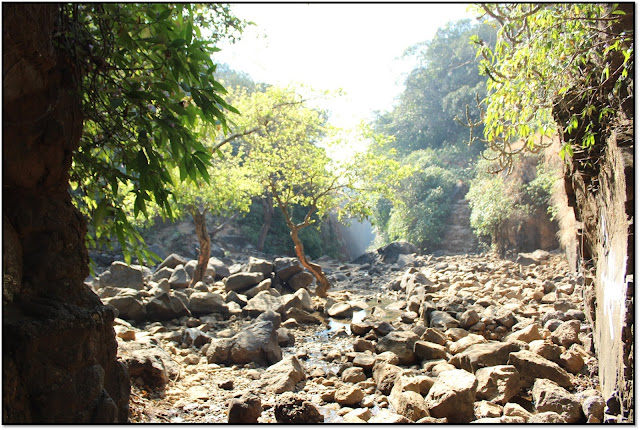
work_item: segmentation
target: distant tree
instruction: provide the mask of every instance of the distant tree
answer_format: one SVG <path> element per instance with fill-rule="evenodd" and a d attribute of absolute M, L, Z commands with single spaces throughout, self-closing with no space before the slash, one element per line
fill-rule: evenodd
<path fill-rule="evenodd" d="M 244 115 L 234 118 L 240 133 L 246 133 L 244 140 L 248 162 L 252 165 L 256 178 L 273 198 L 273 203 L 281 212 L 290 231 L 296 254 L 302 265 L 312 273 L 318 282 L 316 294 L 325 297 L 331 285 L 320 266 L 309 261 L 306 256 L 299 232 L 314 223 L 317 216 L 320 220 L 331 211 L 336 211 L 341 218 L 350 215 L 362 218 L 370 214 L 370 195 L 377 193 L 389 193 L 390 189 L 382 177 L 392 177 L 400 169 L 399 164 L 375 155 L 371 152 L 361 153 L 348 162 L 338 162 L 329 158 L 326 149 L 319 145 L 322 138 L 335 144 L 345 137 L 339 133 L 331 133 L 325 122 L 325 115 L 309 106 L 307 101 L 290 88 L 269 87 L 263 92 L 239 95 L 233 102 Z M 301 206 L 307 209 L 301 219 L 296 219 L 294 209 Z M 371 132 L 363 133 L 361 139 L 380 138 Z M 373 182 L 375 176 L 379 181 Z"/>

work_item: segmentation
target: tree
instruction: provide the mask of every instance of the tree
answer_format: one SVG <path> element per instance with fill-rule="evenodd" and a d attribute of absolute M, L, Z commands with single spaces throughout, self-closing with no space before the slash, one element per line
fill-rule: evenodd
<path fill-rule="evenodd" d="M 479 70 L 490 78 L 487 84 L 487 96 L 479 106 L 483 118 L 484 136 L 491 150 L 496 152 L 501 168 L 511 169 L 514 155 L 525 150 L 536 151 L 544 147 L 544 139 L 559 133 L 565 143 L 560 156 L 571 155 L 575 149 L 589 152 L 596 147 L 601 147 L 604 142 L 596 142 L 596 137 L 613 119 L 619 109 L 627 109 L 632 99 L 633 34 L 627 31 L 617 31 L 616 27 L 627 14 L 614 4 L 588 3 L 581 4 L 555 3 L 539 4 L 521 3 L 484 5 L 477 6 L 478 13 L 488 18 L 488 22 L 498 27 L 498 39 L 493 49 L 483 38 L 475 38 L 482 61 Z"/>
<path fill-rule="evenodd" d="M 290 88 L 269 87 L 263 92 L 241 95 L 233 101 L 244 115 L 234 119 L 238 126 L 238 130 L 257 130 L 244 136 L 243 141 L 248 160 L 253 166 L 256 178 L 273 198 L 274 204 L 281 212 L 290 231 L 296 254 L 302 265 L 312 273 L 319 283 L 315 293 L 322 297 L 326 296 L 330 284 L 320 266 L 308 261 L 300 235 L 301 230 L 315 223 L 315 216 L 321 219 L 331 211 L 336 211 L 341 218 L 348 214 L 363 217 L 371 213 L 365 193 L 381 193 L 390 190 L 383 181 L 373 182 L 367 180 L 377 176 L 392 175 L 400 169 L 398 164 L 374 155 L 370 152 L 359 155 L 349 162 L 337 162 L 328 157 L 326 147 L 341 141 L 345 137 L 336 131 L 330 133 L 322 113 L 307 106 L 307 101 Z M 296 219 L 294 209 L 301 206 L 307 209 L 301 219 Z M 325 148 L 319 146 L 322 137 L 329 140 L 324 141 Z M 361 138 L 376 137 L 372 132 Z"/>
<path fill-rule="evenodd" d="M 211 57 L 217 51 L 216 42 L 227 37 L 234 39 L 243 29 L 244 23 L 231 15 L 229 5 L 216 4 L 202 5 L 146 3 L 107 3 L 103 4 L 79 4 L 63 6 L 63 13 L 69 16 L 69 27 L 61 34 L 60 43 L 76 57 L 83 73 L 80 91 L 83 97 L 84 131 L 73 161 L 71 183 L 76 203 L 85 216 L 94 222 L 88 240 L 104 242 L 114 235 L 123 247 L 126 261 L 130 260 L 129 244 L 140 260 L 150 256 L 144 251 L 143 242 L 127 218 L 120 203 L 122 187 L 127 187 L 135 195 L 133 212 L 146 214 L 148 204 L 154 204 L 166 216 L 173 217 L 171 199 L 172 169 L 179 168 L 191 181 L 206 176 L 211 164 L 211 150 L 202 145 L 196 125 L 198 120 L 213 125 L 223 132 L 228 130 L 225 113 L 235 111 L 224 99 L 225 89 L 214 79 L 215 65 Z"/>

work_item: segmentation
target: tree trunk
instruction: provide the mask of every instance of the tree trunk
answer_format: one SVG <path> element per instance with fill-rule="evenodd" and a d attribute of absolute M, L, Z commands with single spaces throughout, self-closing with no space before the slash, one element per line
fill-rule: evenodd
<path fill-rule="evenodd" d="M 293 228 L 290 234 L 295 246 L 295 251 L 298 258 L 302 265 L 312 273 L 318 282 L 318 286 L 316 288 L 316 295 L 320 297 L 326 297 L 328 291 L 331 286 L 322 269 L 319 265 L 309 262 L 306 258 L 303 245 L 298 235 L 298 230 L 300 229 Z"/>
<path fill-rule="evenodd" d="M 195 225 L 195 229 L 199 242 L 200 246 L 198 260 L 190 286 L 192 289 L 196 283 L 202 280 L 206 271 L 211 251 L 211 239 L 208 233 L 206 225 L 206 210 L 200 211 L 196 209 L 192 214 Z"/>
<path fill-rule="evenodd" d="M 266 197 L 262 201 L 264 217 L 264 221 L 260 231 L 257 246 L 257 251 L 263 252 L 266 238 L 271 226 L 273 214 L 274 214 L 273 197 L 269 192 Z"/>
<path fill-rule="evenodd" d="M 62 18 L 60 4 L 3 4 L 3 187 L 5 203 L 3 207 L 3 423 L 71 423 L 126 422 L 128 418 L 129 380 L 126 368 L 117 358 L 117 343 L 113 327 L 114 314 L 84 283 L 88 271 L 88 256 L 85 244 L 86 224 L 72 203 L 69 193 L 69 169 L 82 132 L 80 81 L 81 59 L 72 58 L 52 37 L 61 30 Z"/>

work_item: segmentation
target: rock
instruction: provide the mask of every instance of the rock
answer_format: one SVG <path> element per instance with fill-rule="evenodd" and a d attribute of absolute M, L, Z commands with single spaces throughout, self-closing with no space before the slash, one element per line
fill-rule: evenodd
<path fill-rule="evenodd" d="M 561 354 L 557 363 L 563 368 L 569 372 L 575 374 L 579 373 L 585 364 L 582 355 L 575 350 L 572 344 L 572 347 Z"/>
<path fill-rule="evenodd" d="M 212 340 L 208 347 L 206 351 L 206 357 L 208 363 L 225 364 L 230 364 L 231 362 L 230 356 L 231 348 L 235 341 L 231 338 L 218 338 Z"/>
<path fill-rule="evenodd" d="M 539 340 L 533 341 L 529 343 L 529 351 L 535 353 L 548 360 L 558 363 L 562 352 L 562 347 L 559 346 L 552 343 L 548 340 Z"/>
<path fill-rule="evenodd" d="M 385 395 L 389 395 L 395 383 L 396 379 L 402 372 L 401 368 L 393 364 L 381 362 L 374 365 L 373 370 L 373 377 L 379 391 Z"/>
<path fill-rule="evenodd" d="M 207 334 L 196 328 L 186 328 L 183 332 L 182 342 L 189 346 L 193 345 L 198 348 L 199 348 L 208 343 L 212 339 Z"/>
<path fill-rule="evenodd" d="M 524 266 L 532 265 L 538 265 L 549 258 L 550 254 L 546 251 L 541 250 L 537 250 L 531 253 L 519 253 L 516 259 L 516 263 L 520 264 Z"/>
<path fill-rule="evenodd" d="M 293 318 L 298 324 L 309 324 L 318 325 L 322 324 L 322 320 L 318 317 L 303 310 L 296 308 L 291 308 L 286 312 L 285 317 L 286 319 Z"/>
<path fill-rule="evenodd" d="M 359 353 L 354 356 L 353 362 L 354 366 L 360 367 L 366 372 L 370 372 L 372 371 L 376 361 L 376 357 L 372 354 L 363 353 Z"/>
<path fill-rule="evenodd" d="M 502 416 L 503 409 L 500 405 L 485 400 L 474 402 L 474 413 L 475 417 L 479 419 L 484 418 L 496 418 Z"/>
<path fill-rule="evenodd" d="M 136 338 L 136 334 L 135 330 L 131 329 L 131 328 L 119 325 L 118 326 L 114 326 L 114 329 L 117 337 L 125 341 L 135 340 Z"/>
<path fill-rule="evenodd" d="M 471 346 L 477 344 L 482 343 L 486 343 L 488 342 L 483 336 L 474 334 L 470 334 L 452 343 L 449 347 L 449 352 L 454 355 L 464 351 Z"/>
<path fill-rule="evenodd" d="M 164 388 L 169 381 L 177 378 L 180 374 L 179 366 L 174 362 L 169 354 L 161 348 L 157 347 L 150 347 L 146 344 L 135 342 L 119 343 L 119 353 L 128 369 L 129 376 L 132 381 L 140 379 L 148 388 Z"/>
<path fill-rule="evenodd" d="M 304 399 L 300 394 L 290 393 L 286 393 L 277 400 L 274 411 L 277 423 L 290 424 L 301 424 L 324 423 L 324 417 L 313 403 Z"/>
<path fill-rule="evenodd" d="M 504 416 L 514 417 L 518 417 L 523 418 L 525 422 L 529 420 L 533 415 L 520 405 L 516 403 L 507 403 L 504 405 L 503 412 Z"/>
<path fill-rule="evenodd" d="M 506 365 L 499 365 L 497 366 L 486 367 L 478 369 L 475 374 L 478 382 L 476 394 L 478 398 L 501 404 L 505 404 L 512 398 L 519 393 L 521 386 L 519 373 L 514 366 Z"/>
<path fill-rule="evenodd" d="M 254 272 L 242 272 L 231 275 L 225 279 L 225 291 L 241 291 L 246 290 L 258 284 L 264 279 L 264 275 L 262 273 Z"/>
<path fill-rule="evenodd" d="M 259 321 L 245 328 L 239 333 L 232 338 L 233 342 L 230 351 L 230 362 L 237 364 L 243 364 L 253 362 L 260 365 L 268 365 L 279 362 L 282 358 L 282 352 L 278 344 L 276 329 L 271 321 Z"/>
<path fill-rule="evenodd" d="M 468 423 L 474 420 L 474 404 L 477 381 L 474 375 L 464 370 L 456 369 L 440 373 L 426 398 L 426 402 L 431 416 L 438 418 L 447 418 L 449 423 Z"/>
<path fill-rule="evenodd" d="M 270 321 L 273 325 L 276 330 L 281 327 L 282 318 L 280 314 L 272 310 L 267 310 L 259 315 L 254 322 L 255 323 L 262 321 Z"/>
<path fill-rule="evenodd" d="M 312 300 L 308 290 L 303 288 L 298 290 L 293 294 L 289 294 L 282 296 L 282 300 L 285 310 L 287 310 L 295 307 L 306 312 L 313 312 L 314 309 Z"/>
<path fill-rule="evenodd" d="M 304 269 L 299 263 L 297 259 L 293 258 L 276 258 L 274 261 L 274 270 L 278 279 L 282 281 L 287 282 L 296 274 L 302 272 Z"/>
<path fill-rule="evenodd" d="M 174 269 L 169 279 L 169 283 L 172 289 L 182 289 L 188 287 L 191 279 L 184 267 L 185 266 L 179 265 Z"/>
<path fill-rule="evenodd" d="M 239 398 L 234 398 L 230 400 L 227 414 L 229 423 L 240 424 L 253 424 L 257 423 L 262 411 L 261 399 L 257 396 L 249 393 L 245 393 Z"/>
<path fill-rule="evenodd" d="M 441 345 L 445 345 L 448 339 L 444 333 L 438 329 L 432 328 L 427 328 L 421 336 L 421 340 L 434 343 Z"/>
<path fill-rule="evenodd" d="M 375 344 L 372 342 L 368 340 L 362 339 L 358 339 L 354 342 L 353 347 L 354 351 L 358 352 L 362 352 L 367 351 L 375 352 Z"/>
<path fill-rule="evenodd" d="M 272 286 L 272 280 L 270 279 L 264 279 L 264 280 L 258 283 L 257 285 L 246 290 L 244 293 L 248 298 L 252 298 L 256 296 L 260 292 L 269 290 Z"/>
<path fill-rule="evenodd" d="M 271 310 L 278 313 L 283 313 L 283 306 L 281 298 L 273 296 L 267 291 L 262 291 L 249 300 L 243 309 L 243 314 L 255 317 L 266 311 Z"/>
<path fill-rule="evenodd" d="M 192 279 L 195 271 L 196 265 L 197 267 L 198 261 L 196 260 L 190 260 L 184 265 L 184 269 L 187 273 L 189 279 Z"/>
<path fill-rule="evenodd" d="M 207 271 L 212 270 L 215 274 L 211 276 L 217 279 L 222 279 L 226 277 L 231 276 L 229 270 L 226 266 L 222 261 L 215 257 L 210 257 L 207 266 Z"/>
<path fill-rule="evenodd" d="M 343 382 L 350 383 L 357 383 L 361 381 L 365 381 L 367 379 L 364 372 L 363 368 L 354 366 L 346 369 L 342 373 L 341 378 Z"/>
<path fill-rule="evenodd" d="M 572 388 L 573 386 L 570 375 L 566 371 L 556 364 L 530 351 L 522 350 L 524 351 L 514 352 L 509 355 L 508 364 L 515 366 L 518 371 L 524 380 L 531 384 L 537 378 L 549 379 L 566 388 Z"/>
<path fill-rule="evenodd" d="M 417 313 L 412 311 L 407 311 L 409 312 L 404 312 L 400 317 L 401 321 L 407 324 L 411 324 L 418 318 L 418 314 Z"/>
<path fill-rule="evenodd" d="M 355 409 L 343 416 L 344 422 L 353 422 L 352 419 L 356 418 L 366 423 L 373 415 L 370 409 L 366 407 L 362 407 L 364 408 L 359 408 Z"/>
<path fill-rule="evenodd" d="M 266 260 L 257 258 L 250 256 L 246 269 L 246 272 L 254 273 L 255 272 L 263 274 L 263 279 L 270 277 L 274 267 L 273 263 Z"/>
<path fill-rule="evenodd" d="M 228 315 L 229 311 L 227 304 L 220 294 L 205 292 L 194 292 L 189 298 L 188 307 L 192 314 L 196 316 L 204 315 L 212 313 L 218 313 L 224 315 Z"/>
<path fill-rule="evenodd" d="M 412 391 L 407 391 L 396 393 L 394 394 L 392 389 L 392 393 L 389 399 L 391 404 L 397 413 L 412 421 L 416 421 L 424 417 L 429 416 L 429 410 L 423 396 L 416 392 Z"/>
<path fill-rule="evenodd" d="M 536 379 L 532 389 L 532 397 L 537 413 L 546 412 L 554 412 L 559 414 L 566 423 L 577 423 L 583 418 L 582 411 L 582 406 L 576 398 L 565 389 L 549 379 Z"/>
<path fill-rule="evenodd" d="M 466 337 L 470 334 L 467 330 L 461 328 L 453 327 L 455 328 L 450 328 L 445 331 L 445 336 L 446 334 L 447 338 L 454 342 L 456 342 Z"/>
<path fill-rule="evenodd" d="M 118 295 L 114 297 L 108 298 L 102 300 L 105 305 L 109 305 L 117 310 L 117 316 L 124 319 L 135 321 L 142 321 L 146 316 L 146 311 L 142 301 L 134 295 Z"/>
<path fill-rule="evenodd" d="M 509 360 L 510 353 L 520 350 L 520 346 L 514 343 L 496 342 L 491 342 L 475 344 L 471 346 L 462 352 L 455 355 L 448 362 L 459 369 L 463 369 L 469 372 L 474 372 L 482 367 L 487 367 L 501 365 L 505 363 Z"/>
<path fill-rule="evenodd" d="M 480 321 L 480 317 L 476 311 L 472 309 L 470 309 L 462 313 L 460 317 L 460 327 L 467 329 L 474 325 Z"/>
<path fill-rule="evenodd" d="M 396 354 L 399 359 L 399 364 L 404 365 L 409 365 L 415 363 L 415 355 L 413 350 L 415 342 L 420 338 L 413 332 L 409 331 L 393 331 L 379 340 L 376 346 L 376 352 L 379 353 L 390 351 Z"/>
<path fill-rule="evenodd" d="M 550 412 L 544 412 L 533 415 L 531 417 L 528 421 L 529 424 L 550 424 L 567 423 L 560 415 L 555 412 L 548 411 Z"/>
<path fill-rule="evenodd" d="M 412 244 L 407 242 L 401 241 L 397 241 L 399 242 L 394 242 L 378 249 L 377 252 L 382 257 L 382 261 L 388 264 L 392 264 L 397 262 L 399 255 L 404 254 L 411 254 L 418 253 L 418 249 Z"/>
<path fill-rule="evenodd" d="M 294 334 L 290 332 L 290 331 L 283 327 L 277 329 L 277 335 L 278 343 L 280 347 L 294 346 L 295 344 L 295 338 Z"/>
<path fill-rule="evenodd" d="M 405 417 L 399 414 L 392 412 L 387 409 L 380 409 L 377 414 L 367 421 L 368 423 L 385 424 L 390 424 L 409 423 L 410 421 Z"/>
<path fill-rule="evenodd" d="M 298 359 L 294 356 L 290 356 L 274 364 L 267 368 L 262 374 L 260 380 L 260 387 L 266 391 L 278 394 L 294 390 L 297 383 L 305 379 L 305 373 Z"/>
<path fill-rule="evenodd" d="M 507 335 L 504 339 L 506 342 L 515 340 L 522 341 L 528 343 L 533 341 L 542 339 L 541 330 L 541 326 L 537 323 L 533 323 L 522 329 Z"/>
<path fill-rule="evenodd" d="M 335 392 L 334 396 L 334 400 L 341 405 L 354 405 L 359 403 L 364 397 L 364 392 L 359 387 L 347 384 L 344 384 L 338 388 Z"/>
<path fill-rule="evenodd" d="M 227 303 L 231 303 L 232 302 L 237 303 L 240 307 L 244 307 L 247 303 L 248 299 L 246 295 L 236 293 L 238 292 L 232 291 L 231 291 L 229 292 L 228 292 L 225 298 L 225 302 Z"/>
<path fill-rule="evenodd" d="M 162 261 L 160 265 L 158 266 L 157 271 L 163 268 L 168 268 L 173 269 L 179 265 L 183 265 L 187 264 L 186 258 L 174 253 L 172 253 Z"/>
<path fill-rule="evenodd" d="M 296 291 L 301 289 L 305 289 L 310 286 L 313 282 L 314 278 L 312 274 L 308 272 L 305 271 L 294 274 L 287 282 L 287 283 L 292 290 Z"/>
<path fill-rule="evenodd" d="M 446 312 L 442 311 L 434 311 L 430 313 L 430 320 L 429 325 L 430 327 L 440 329 L 444 331 L 450 328 L 455 328 L 459 327 L 459 321 L 454 318 Z"/>
<path fill-rule="evenodd" d="M 572 344 L 579 343 L 578 333 L 580 332 L 580 322 L 576 320 L 572 320 L 563 322 L 553 331 L 551 339 L 555 344 L 563 346 L 568 349 Z"/>
<path fill-rule="evenodd" d="M 131 288 L 137 290 L 141 290 L 144 285 L 144 280 L 143 267 L 134 265 L 130 266 L 123 262 L 118 261 L 114 261 L 108 270 L 102 273 L 99 277 L 99 283 L 100 287 L 104 287 L 109 286 L 119 288 Z"/>
<path fill-rule="evenodd" d="M 344 302 L 340 302 L 333 305 L 329 308 L 327 313 L 330 317 L 348 319 L 352 317 L 354 312 L 353 307 L 348 303 Z"/>
<path fill-rule="evenodd" d="M 447 357 L 447 351 L 445 347 L 434 343 L 419 340 L 414 343 L 414 352 L 417 359 L 421 360 L 446 359 Z"/>
<path fill-rule="evenodd" d="M 151 299 L 146 305 L 145 308 L 148 320 L 159 321 L 168 320 L 185 316 L 191 316 L 191 313 L 181 300 L 173 294 L 168 294 L 164 293 Z"/>
<path fill-rule="evenodd" d="M 173 268 L 166 267 L 162 267 L 164 268 L 157 269 L 154 273 L 151 278 L 151 281 L 157 282 L 163 279 L 167 279 L 168 280 L 173 272 Z"/>
<path fill-rule="evenodd" d="M 582 408 L 583 412 L 586 417 L 593 417 L 599 422 L 603 422 L 604 418 L 604 412 L 606 405 L 604 400 L 600 395 L 586 397 L 582 402 Z"/>
<path fill-rule="evenodd" d="M 395 330 L 395 328 L 389 323 L 385 321 L 380 321 L 382 322 L 376 322 L 373 327 L 373 329 L 377 335 L 381 337 L 385 336 Z"/>
<path fill-rule="evenodd" d="M 354 335 L 361 336 L 365 335 L 366 334 L 374 328 L 374 324 L 372 322 L 368 321 L 364 321 L 360 322 L 352 322 L 350 326 L 351 331 Z"/>

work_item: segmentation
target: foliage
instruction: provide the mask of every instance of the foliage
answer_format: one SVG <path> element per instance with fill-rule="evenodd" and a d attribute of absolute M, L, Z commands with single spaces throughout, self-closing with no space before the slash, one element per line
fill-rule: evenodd
<path fill-rule="evenodd" d="M 574 147 L 594 148 L 599 130 L 605 128 L 620 107 L 632 97 L 633 65 L 633 33 L 619 31 L 619 24 L 626 14 L 615 4 L 591 3 L 518 3 L 514 4 L 489 4 L 476 6 L 477 11 L 498 27 L 498 40 L 493 48 L 480 37 L 475 39 L 481 59 L 480 71 L 490 78 L 487 85 L 487 95 L 482 105 L 484 125 L 484 136 L 500 164 L 500 168 L 512 169 L 513 155 L 525 150 L 536 151 L 545 145 L 541 139 L 559 132 L 565 143 L 560 155 L 572 155 Z"/>
<path fill-rule="evenodd" d="M 506 193 L 506 188 L 504 182 L 503 177 L 499 175 L 481 178 L 472 182 L 467 196 L 471 209 L 470 223 L 473 230 L 478 237 L 487 236 L 491 238 L 492 243 L 495 243 L 498 231 L 503 223 L 511 216 L 515 209 L 515 203 L 512 197 Z"/>
<path fill-rule="evenodd" d="M 228 130 L 226 114 L 237 111 L 222 98 L 226 90 L 214 79 L 215 66 L 211 57 L 217 50 L 214 43 L 226 37 L 235 38 L 244 27 L 244 23 L 232 16 L 228 5 L 216 4 L 203 5 L 146 3 L 85 3 L 62 6 L 62 10 L 67 22 L 67 31 L 58 37 L 58 42 L 74 56 L 83 69 L 81 88 L 83 99 L 84 129 L 79 148 L 74 156 L 71 177 L 72 193 L 81 212 L 92 221 L 87 241 L 106 242 L 115 235 L 125 251 L 125 260 L 130 261 L 129 244 L 139 258 L 143 257 L 143 242 L 128 219 L 122 205 L 124 190 L 134 193 L 133 208 L 135 214 L 147 214 L 147 206 L 153 204 L 169 217 L 173 215 L 171 199 L 172 172 L 178 168 L 181 177 L 196 180 L 207 177 L 211 162 L 211 151 L 202 144 L 196 125 L 198 119 L 223 131 Z"/>
<path fill-rule="evenodd" d="M 432 249 L 439 244 L 447 223 L 447 218 L 450 213 L 453 203 L 457 180 L 453 173 L 441 167 L 433 165 L 415 167 L 413 174 L 404 180 L 399 191 L 399 202 L 391 209 L 388 224 L 388 231 L 389 239 L 394 240 L 404 239 L 424 249 Z"/>

